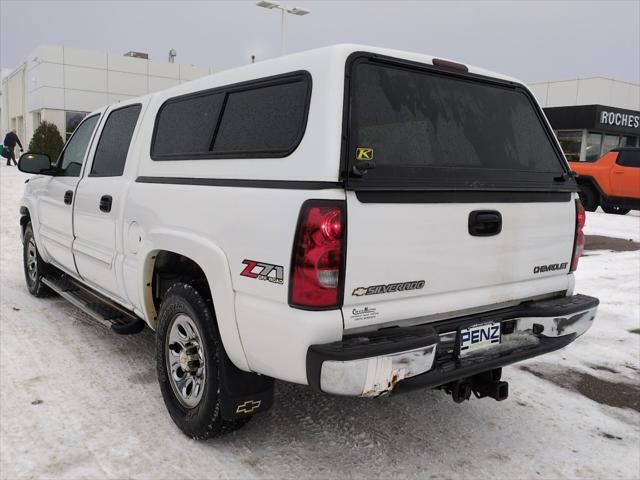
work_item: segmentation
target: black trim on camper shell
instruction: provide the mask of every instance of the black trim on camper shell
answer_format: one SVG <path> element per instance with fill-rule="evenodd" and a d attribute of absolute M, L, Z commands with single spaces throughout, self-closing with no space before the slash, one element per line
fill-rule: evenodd
<path fill-rule="evenodd" d="M 357 199 L 362 203 L 398 203 L 417 204 L 440 203 L 530 203 L 553 202 L 569 202 L 572 195 L 568 192 L 558 192 L 506 191 L 369 191 L 361 190 L 355 192 Z"/>
<path fill-rule="evenodd" d="M 312 89 L 312 76 L 307 70 L 300 70 L 291 72 L 213 88 L 185 94 L 167 99 L 159 108 L 155 116 L 153 133 L 150 148 L 150 156 L 153 161 L 193 160 L 220 159 L 265 158 L 282 158 L 288 156 L 296 150 L 303 138 L 307 125 Z M 288 150 L 264 150 L 224 152 L 210 152 L 175 154 L 162 154 L 154 153 L 154 148 L 160 116 L 164 108 L 169 104 L 185 100 L 218 93 L 222 93 L 225 95 L 211 141 L 212 145 L 219 130 L 220 122 L 223 116 L 228 94 L 289 83 L 294 83 L 300 81 L 305 82 L 307 88 L 303 116 L 296 139 Z"/>
<path fill-rule="evenodd" d="M 181 185 L 211 186 L 226 187 L 251 188 L 285 189 L 304 190 L 319 190 L 326 189 L 345 188 L 342 182 L 319 181 L 275 180 L 241 179 L 226 179 L 204 178 L 174 177 L 164 177 L 140 176 L 136 178 L 136 183 L 166 184 Z"/>
<path fill-rule="evenodd" d="M 493 202 L 508 203 L 568 202 L 571 198 L 569 192 L 492 191 L 356 191 L 356 198 L 362 203 L 488 203 Z M 183 177 L 138 176 L 135 183 L 162 184 L 225 187 L 278 189 L 309 190 L 344 189 L 344 182 L 293 180 L 235 179 Z"/>
<path fill-rule="evenodd" d="M 463 180 L 443 190 L 441 179 L 436 178 L 428 179 L 419 182 L 404 180 L 401 188 L 394 182 L 378 181 L 372 185 L 365 180 L 366 176 L 358 177 L 351 173 L 352 163 L 349 157 L 349 152 L 355 151 L 356 146 L 351 131 L 352 118 L 351 91 L 351 78 L 355 67 L 360 63 L 372 63 L 435 74 L 517 90 L 524 94 L 530 102 L 558 160 L 559 166 L 558 173 L 569 173 L 570 169 L 542 110 L 528 89 L 519 83 L 433 65 L 362 51 L 351 53 L 346 61 L 345 72 L 341 158 L 340 163 L 340 178 L 344 180 L 346 190 L 362 191 L 366 190 L 389 191 L 447 191 L 451 192 L 468 191 L 516 191 L 577 192 L 579 187 L 573 178 L 564 178 L 564 181 L 551 184 L 550 177 L 554 173 L 537 173 L 548 178 L 543 181 L 531 180 L 531 171 L 505 170 L 508 178 L 500 182 L 495 182 L 495 177 L 487 180 L 488 185 L 478 186 L 478 181 L 483 179 L 476 176 L 470 181 Z M 486 176 L 487 169 L 476 169 L 476 175 Z M 514 180 L 521 180 L 519 187 L 514 188 Z"/>

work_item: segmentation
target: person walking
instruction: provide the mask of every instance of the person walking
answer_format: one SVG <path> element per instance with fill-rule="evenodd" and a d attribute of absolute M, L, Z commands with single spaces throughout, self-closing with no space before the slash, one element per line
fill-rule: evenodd
<path fill-rule="evenodd" d="M 20 146 L 20 151 L 23 152 L 23 147 L 17 135 L 15 127 L 9 132 L 7 133 L 4 139 L 3 143 L 5 147 L 9 152 L 9 156 L 7 158 L 7 166 L 11 166 L 11 161 L 13 161 L 14 165 L 17 165 L 16 159 L 14 151 L 16 144 Z"/>

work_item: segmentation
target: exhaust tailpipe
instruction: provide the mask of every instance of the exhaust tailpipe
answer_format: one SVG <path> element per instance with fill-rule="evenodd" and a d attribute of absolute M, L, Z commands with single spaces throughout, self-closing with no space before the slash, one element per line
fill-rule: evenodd
<path fill-rule="evenodd" d="M 469 399 L 471 395 L 473 388 L 471 381 L 468 379 L 463 379 L 451 383 L 445 386 L 445 391 L 452 396 L 453 401 L 456 403 L 461 403 Z"/>

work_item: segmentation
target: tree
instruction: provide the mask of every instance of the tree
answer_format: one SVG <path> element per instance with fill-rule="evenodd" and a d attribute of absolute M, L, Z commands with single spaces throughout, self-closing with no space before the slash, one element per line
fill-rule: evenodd
<path fill-rule="evenodd" d="M 43 121 L 36 129 L 30 142 L 28 149 L 30 152 L 45 153 L 49 155 L 52 161 L 56 161 L 64 145 L 63 139 L 56 125 L 47 121 Z"/>

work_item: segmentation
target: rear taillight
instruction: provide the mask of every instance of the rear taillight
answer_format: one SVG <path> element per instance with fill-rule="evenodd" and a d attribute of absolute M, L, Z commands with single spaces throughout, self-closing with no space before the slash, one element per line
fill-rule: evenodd
<path fill-rule="evenodd" d="M 309 309 L 328 309 L 341 307 L 343 293 L 342 282 L 344 269 L 346 230 L 345 205 L 344 201 L 322 200 L 309 200 L 304 203 L 300 212 L 293 248 L 290 281 L 289 304 L 294 307 Z"/>
<path fill-rule="evenodd" d="M 573 253 L 571 267 L 571 273 L 577 269 L 579 259 L 584 250 L 585 240 L 585 236 L 583 230 L 586 218 L 586 212 L 580 200 L 576 200 L 575 207 L 576 205 L 576 212 L 575 233 Z"/>

